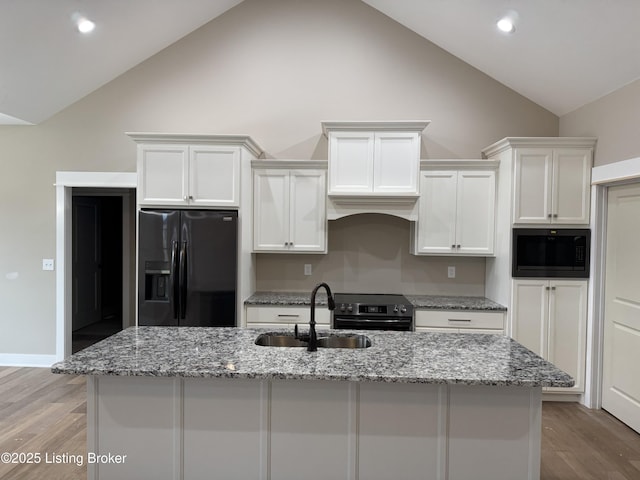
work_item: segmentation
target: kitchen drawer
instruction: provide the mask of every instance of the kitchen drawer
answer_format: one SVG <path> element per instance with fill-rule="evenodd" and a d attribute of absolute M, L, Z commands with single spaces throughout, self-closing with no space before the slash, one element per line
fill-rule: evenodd
<path fill-rule="evenodd" d="M 417 331 L 419 327 L 434 328 L 454 328 L 464 332 L 468 329 L 497 330 L 504 330 L 504 312 L 486 312 L 455 310 L 417 310 L 415 313 L 415 324 Z"/>
<path fill-rule="evenodd" d="M 310 307 L 263 306 L 246 306 L 246 317 L 248 326 L 260 326 L 263 324 L 308 324 L 310 320 Z M 317 324 L 322 324 L 329 325 L 331 315 L 329 310 L 325 307 L 316 306 L 315 320 Z"/>
<path fill-rule="evenodd" d="M 470 333 L 502 335 L 505 333 L 502 329 L 484 329 L 466 328 L 444 327 L 416 327 L 415 330 L 417 332 L 425 332 L 448 333 Z"/>

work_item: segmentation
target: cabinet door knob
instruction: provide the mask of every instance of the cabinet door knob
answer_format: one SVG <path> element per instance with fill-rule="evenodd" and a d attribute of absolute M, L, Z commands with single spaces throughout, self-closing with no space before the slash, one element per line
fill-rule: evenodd
<path fill-rule="evenodd" d="M 556 214 L 553 214 L 553 218 L 557 218 L 558 216 L 557 212 Z"/>
<path fill-rule="evenodd" d="M 552 218 L 552 214 L 550 212 L 548 215 L 548 218 Z"/>
<path fill-rule="evenodd" d="M 551 288 L 552 291 L 555 291 L 556 289 L 555 285 L 554 287 L 553 285 Z"/>
<path fill-rule="evenodd" d="M 452 249 L 455 249 L 456 247 L 455 243 L 454 245 L 453 243 L 451 246 Z"/>
<path fill-rule="evenodd" d="M 455 247 L 458 249 L 462 248 L 461 247 L 461 245 L 459 244 Z"/>
<path fill-rule="evenodd" d="M 549 288 L 551 287 L 547 286 L 545 288 L 547 291 L 551 289 Z"/>
<path fill-rule="evenodd" d="M 189 195 L 189 200 L 193 200 L 195 198 L 191 195 Z"/>

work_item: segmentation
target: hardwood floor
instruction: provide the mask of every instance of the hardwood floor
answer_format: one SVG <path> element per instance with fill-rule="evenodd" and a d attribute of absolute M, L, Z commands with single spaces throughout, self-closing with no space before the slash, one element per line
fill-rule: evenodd
<path fill-rule="evenodd" d="M 640 435 L 603 410 L 591 410 L 577 404 L 567 403 L 543 403 L 541 480 L 640 480 Z"/>
<path fill-rule="evenodd" d="M 39 464 L 12 464 L 0 463 L 0 480 L 86 480 L 86 464 L 78 465 L 71 460 L 64 463 L 45 463 L 56 454 L 68 454 L 67 460 L 80 458 L 86 461 L 86 402 L 85 381 L 83 377 L 53 375 L 47 369 L 0 367 L 0 453 L 7 452 L 38 453 L 42 456 Z M 640 436 L 604 411 L 591 410 L 576 404 L 546 402 L 543 407 L 541 480 L 640 480 Z"/>
<path fill-rule="evenodd" d="M 86 480 L 86 465 L 79 466 L 74 463 L 47 463 L 46 454 L 77 454 L 86 460 L 86 392 L 85 379 L 81 377 L 50 374 L 49 369 L 0 367 L 0 454 L 7 452 L 39 453 L 41 457 L 38 464 L 17 464 L 0 462 L 0 479 L 23 480 Z"/>

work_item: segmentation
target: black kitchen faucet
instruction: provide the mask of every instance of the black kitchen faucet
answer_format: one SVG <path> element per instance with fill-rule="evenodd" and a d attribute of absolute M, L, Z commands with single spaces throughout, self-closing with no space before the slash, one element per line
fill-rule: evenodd
<path fill-rule="evenodd" d="M 313 289 L 311 293 L 311 305 L 310 320 L 309 324 L 310 328 L 309 335 L 309 340 L 307 350 L 308 352 L 312 352 L 317 351 L 317 336 L 315 326 L 315 299 L 317 291 L 320 287 L 324 287 L 327 293 L 328 299 L 328 310 L 335 310 L 335 304 L 330 288 L 326 283 L 322 282 Z"/>

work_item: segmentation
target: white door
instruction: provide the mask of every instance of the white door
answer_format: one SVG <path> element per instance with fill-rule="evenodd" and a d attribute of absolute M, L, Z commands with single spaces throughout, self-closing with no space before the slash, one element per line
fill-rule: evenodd
<path fill-rule="evenodd" d="M 590 199 L 590 178 L 592 163 L 591 149 L 581 149 L 569 148 L 554 150 L 553 167 L 553 177 L 552 222 L 563 224 L 589 224 Z"/>
<path fill-rule="evenodd" d="M 188 201 L 188 182 L 187 175 L 188 147 L 180 145 L 138 145 L 138 196 L 140 205 L 159 205 L 163 206 L 178 205 L 186 205 Z"/>
<path fill-rule="evenodd" d="M 495 171 L 461 171 L 458 173 L 457 190 L 456 244 L 461 246 L 455 252 L 470 255 L 490 255 L 494 253 L 495 209 Z"/>
<path fill-rule="evenodd" d="M 190 147 L 189 166 L 189 200 L 190 205 L 233 207 L 239 206 L 240 151 L 238 147 L 201 145 Z"/>
<path fill-rule="evenodd" d="M 290 172 L 290 250 L 326 252 L 326 203 L 325 172 L 320 170 L 301 170 Z"/>
<path fill-rule="evenodd" d="M 412 132 L 376 132 L 375 137 L 374 160 L 374 177 L 373 191 L 383 193 L 397 193 L 418 194 L 419 157 L 420 153 L 420 137 L 418 133 Z"/>
<path fill-rule="evenodd" d="M 564 389 L 554 388 L 553 391 L 584 392 L 584 386 L 586 339 L 588 280 L 554 280 L 550 282 L 549 309 L 550 313 L 547 355 L 545 358 L 564 371 L 571 375 L 575 381 L 574 387 Z"/>
<path fill-rule="evenodd" d="M 254 175 L 254 251 L 275 251 L 288 249 L 289 237 L 289 175 L 288 170 L 255 170 Z"/>
<path fill-rule="evenodd" d="M 514 173 L 515 177 L 515 195 L 513 223 L 548 224 L 551 219 L 551 182 L 553 153 L 552 149 L 530 148 L 521 148 L 516 150 L 515 169 Z"/>
<path fill-rule="evenodd" d="M 640 249 L 638 248 L 640 235 L 640 184 L 609 188 L 608 200 L 605 292 L 604 349 L 602 407 L 640 433 Z"/>
<path fill-rule="evenodd" d="M 547 345 L 549 318 L 549 297 L 550 289 L 548 280 L 537 279 L 535 280 L 514 280 L 511 319 L 511 336 L 517 341 L 535 353 L 545 358 L 548 352 Z"/>
<path fill-rule="evenodd" d="M 455 252 L 456 197 L 457 171 L 421 171 L 420 188 L 421 193 L 419 207 L 419 214 L 417 248 L 417 253 L 433 253 L 450 254 Z"/>
<path fill-rule="evenodd" d="M 371 193 L 373 188 L 373 164 L 374 136 L 372 132 L 331 132 L 329 139 L 329 194 Z"/>

